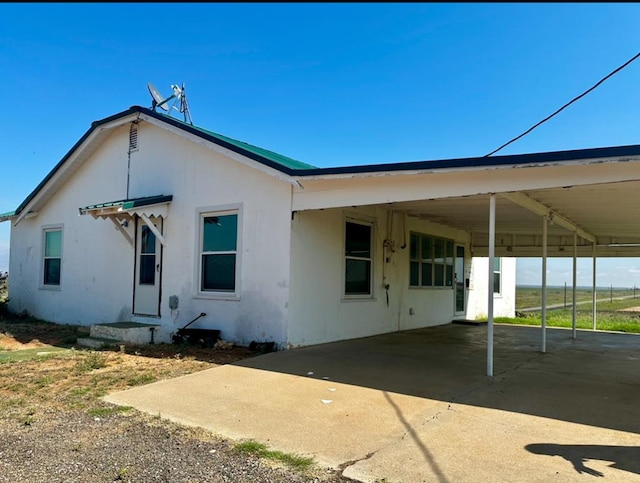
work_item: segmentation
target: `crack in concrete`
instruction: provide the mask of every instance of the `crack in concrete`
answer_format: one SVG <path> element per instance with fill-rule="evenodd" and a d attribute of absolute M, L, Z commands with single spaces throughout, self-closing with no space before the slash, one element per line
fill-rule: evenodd
<path fill-rule="evenodd" d="M 348 478 L 344 476 L 344 472 L 347 468 L 356 464 L 362 461 L 366 461 L 375 455 L 379 450 L 368 453 L 368 454 L 363 457 L 358 459 L 351 460 L 343 463 L 338 466 L 339 475 L 343 478 L 345 478 L 349 481 L 358 481 L 354 480 Z"/>

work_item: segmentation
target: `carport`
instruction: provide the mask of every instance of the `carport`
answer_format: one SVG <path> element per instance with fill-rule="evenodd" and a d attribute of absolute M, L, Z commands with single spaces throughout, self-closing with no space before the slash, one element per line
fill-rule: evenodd
<path fill-rule="evenodd" d="M 625 146 L 516 155 L 317 169 L 297 173 L 292 199 L 293 211 L 299 211 L 382 204 L 392 207 L 393 211 L 407 217 L 416 217 L 465 231 L 471 235 L 471 256 L 488 257 L 490 267 L 495 257 L 541 257 L 542 314 L 541 351 L 547 351 L 546 310 L 546 269 L 548 257 L 573 257 L 573 301 L 576 293 L 577 257 L 591 257 L 593 261 L 593 324 L 596 324 L 596 273 L 597 257 L 634 257 L 640 255 L 640 145 Z M 493 376 L 493 331 L 494 327 L 493 294 L 488 292 L 487 375 Z M 489 270 L 489 287 L 493 286 L 493 271 Z M 576 338 L 574 302 L 573 330 L 571 336 Z"/>

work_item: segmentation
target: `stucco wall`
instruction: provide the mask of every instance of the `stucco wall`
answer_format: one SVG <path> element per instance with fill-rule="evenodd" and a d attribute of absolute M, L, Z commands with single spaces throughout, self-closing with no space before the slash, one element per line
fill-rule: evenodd
<path fill-rule="evenodd" d="M 45 206 L 36 217 L 22 220 L 17 227 L 12 227 L 10 309 L 17 312 L 25 310 L 38 317 L 55 322 L 85 324 L 131 320 L 160 323 L 164 326 L 157 340 L 170 340 L 170 334 L 204 312 L 208 314 L 190 327 L 221 329 L 221 338 L 241 343 L 262 340 L 285 343 L 289 281 L 290 185 L 186 138 L 141 121 L 138 136 L 138 150 L 131 153 L 129 198 L 166 194 L 174 195 L 164 225 L 164 233 L 167 243 L 163 250 L 161 318 L 132 317 L 134 250 L 110 221 L 78 215 L 78 207 L 126 198 L 128 135 L 128 125 L 117 129 Z M 197 208 L 215 208 L 240 205 L 242 214 L 239 292 L 239 300 L 215 300 L 199 297 L 196 290 L 198 217 Z M 48 224 L 64 224 L 61 285 L 59 290 L 40 289 L 42 254 L 42 227 Z M 179 297 L 179 308 L 171 312 L 167 303 L 171 294 Z M 131 223 L 128 230 L 133 237 L 134 229 Z"/>
<path fill-rule="evenodd" d="M 469 305 L 471 318 L 485 318 L 488 313 L 488 299 L 486 289 L 488 282 L 488 263 L 489 259 L 486 257 L 475 257 L 473 260 L 473 265 L 471 273 L 471 289 L 469 292 Z M 516 258 L 501 257 L 502 281 L 501 293 L 494 296 L 494 316 L 499 317 L 515 317 L 516 279 Z"/>
<path fill-rule="evenodd" d="M 409 232 L 415 232 L 450 239 L 464 247 L 469 258 L 469 235 L 463 231 L 411 217 L 404 218 L 398 213 L 391 217 L 388 209 L 382 206 L 356 208 L 316 210 L 297 212 L 292 222 L 291 265 L 291 298 L 289 316 L 289 343 L 293 346 L 313 344 L 449 323 L 455 318 L 476 318 L 477 304 L 469 305 L 466 313 L 455 314 L 454 288 L 409 288 Z M 374 222 L 373 263 L 373 297 L 363 300 L 348 300 L 343 296 L 344 276 L 344 225 L 346 217 Z M 486 299 L 486 277 L 474 281 L 474 295 L 483 295 Z M 383 242 L 387 237 L 394 241 L 395 252 L 384 251 Z M 465 276 L 472 276 L 472 262 L 470 258 L 466 259 Z M 389 302 L 387 306 L 385 283 L 389 285 Z M 465 291 L 465 296 L 469 296 L 472 291 Z"/>
<path fill-rule="evenodd" d="M 9 309 L 18 313 L 25 311 L 41 319 L 62 323 L 89 325 L 93 323 L 123 321 L 131 309 L 133 254 L 128 243 L 116 230 L 111 222 L 95 220 L 90 216 L 79 216 L 77 208 L 97 202 L 120 199 L 125 197 L 128 137 L 114 135 L 94 153 L 94 162 L 84 166 L 40 210 L 37 216 L 23 219 L 18 225 L 11 228 L 11 250 L 10 267 L 11 279 Z M 59 288 L 42 288 L 43 266 L 43 241 L 42 228 L 48 225 L 63 225 L 61 282 Z"/>

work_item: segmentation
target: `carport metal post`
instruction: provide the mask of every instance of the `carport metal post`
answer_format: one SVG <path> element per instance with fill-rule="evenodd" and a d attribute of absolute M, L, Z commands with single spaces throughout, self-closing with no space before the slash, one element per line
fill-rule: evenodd
<path fill-rule="evenodd" d="M 577 334 L 576 327 L 577 314 L 576 301 L 577 273 L 577 233 L 578 232 L 574 231 L 573 242 L 573 279 L 572 302 L 572 338 L 576 339 Z"/>
<path fill-rule="evenodd" d="M 593 291 L 592 296 L 592 326 L 593 330 L 596 330 L 596 320 L 597 316 L 596 315 L 597 295 L 596 290 L 597 292 L 596 283 L 596 261 L 597 257 L 596 252 L 596 243 L 594 240 L 593 244 L 593 248 L 592 253 L 593 253 L 592 288 Z"/>
<path fill-rule="evenodd" d="M 541 308 L 541 317 L 542 341 L 541 352 L 546 353 L 546 309 L 547 297 L 546 293 L 547 277 L 547 235 L 548 227 L 547 223 L 548 219 L 548 215 L 542 217 L 543 223 L 542 229 L 543 233 L 542 248 L 542 282 L 541 295 L 542 299 Z"/>
<path fill-rule="evenodd" d="M 493 377 L 493 344 L 494 322 L 494 296 L 493 292 L 494 282 L 494 269 L 495 247 L 495 193 L 491 193 L 489 207 L 489 237 L 488 284 L 488 332 L 487 355 L 487 376 Z"/>

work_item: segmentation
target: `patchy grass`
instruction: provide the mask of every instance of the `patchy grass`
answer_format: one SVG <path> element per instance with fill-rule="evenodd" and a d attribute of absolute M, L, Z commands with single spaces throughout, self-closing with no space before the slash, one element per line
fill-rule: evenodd
<path fill-rule="evenodd" d="M 250 351 L 240 348 L 229 351 L 217 351 L 195 347 L 185 347 L 162 344 L 143 346 L 127 346 L 127 351 L 111 350 L 79 350 L 66 345 L 84 329 L 75 326 L 52 324 L 29 317 L 0 316 L 0 414 L 0 419 L 18 421 L 23 425 L 43 424 L 47 419 L 47 414 L 69 411 L 83 411 L 95 417 L 107 417 L 113 414 L 127 414 L 127 409 L 105 403 L 100 398 L 112 392 L 169 378 L 181 376 L 212 367 L 219 363 L 234 362 L 252 355 Z"/>
<path fill-rule="evenodd" d="M 43 361 L 55 357 L 61 357 L 66 356 L 71 357 L 73 351 L 64 348 L 49 346 L 45 346 L 36 348 L 19 350 L 12 350 L 0 349 L 0 364 L 4 363 L 24 361 L 37 360 Z"/>
<path fill-rule="evenodd" d="M 597 320 L 596 329 L 606 331 L 614 331 L 632 333 L 640 333 L 640 312 L 627 312 L 622 309 L 640 306 L 640 299 L 624 299 L 611 302 L 598 302 L 597 307 Z M 549 310 L 546 315 L 547 326 L 572 328 L 572 308 Z M 529 325 L 541 325 L 541 313 L 538 311 L 519 314 L 516 318 L 496 318 L 495 322 L 499 323 Z M 591 304 L 577 305 L 576 314 L 576 328 L 581 329 L 593 329 Z"/>
<path fill-rule="evenodd" d="M 313 464 L 312 459 L 264 449 L 250 454 L 235 450 L 232 442 L 219 439 L 205 429 L 181 427 L 163 418 L 150 416 L 127 407 L 109 404 L 101 399 L 106 394 L 151 382 L 184 375 L 226 363 L 234 362 L 253 355 L 251 351 L 240 348 L 224 351 L 194 347 L 159 344 L 151 346 L 127 346 L 125 353 L 117 349 L 96 351 L 67 349 L 51 350 L 54 344 L 62 344 L 63 339 L 53 330 L 68 331 L 65 327 L 17 317 L 10 318 L 0 315 L 0 335 L 11 350 L 1 351 L 2 356 L 10 354 L 0 365 L 0 434 L 12 435 L 19 431 L 23 434 L 12 443 L 13 457 L 8 452 L 1 454 L 11 481 L 24 481 L 12 475 L 30 470 L 22 470 L 26 458 L 31 462 L 31 452 L 40 452 L 46 464 L 64 474 L 70 461 L 81 463 L 71 479 L 79 481 L 150 481 L 149 466 L 158 464 L 157 474 L 172 475 L 183 461 L 189 461 L 186 475 L 196 467 L 189 456 L 207 446 L 207 471 L 224 475 L 229 467 L 239 467 L 230 474 L 244 475 L 247 460 L 251 458 L 250 468 L 261 467 L 260 474 L 272 476 L 256 477 L 254 481 L 348 481 L 339 476 L 314 467 L 315 473 L 305 471 Z M 139 449 L 138 442 L 144 446 L 141 454 L 147 458 L 131 458 Z M 204 481 L 199 471 L 188 481 Z M 68 448 L 49 454 L 49 448 L 58 449 L 68 443 Z M 99 468 L 107 456 L 112 464 Z M 168 448 L 174 459 L 165 462 Z M 257 452 L 265 458 L 256 465 Z M 43 348 L 44 340 L 53 344 Z M 38 347 L 30 346 L 38 339 Z M 294 475 L 297 467 L 303 470 Z"/>
<path fill-rule="evenodd" d="M 287 453 L 275 450 L 269 450 L 267 446 L 254 440 L 250 440 L 238 443 L 235 446 L 236 451 L 243 454 L 249 454 L 282 463 L 298 471 L 306 471 L 313 467 L 314 463 L 313 458 Z"/>
<path fill-rule="evenodd" d="M 541 287 L 516 287 L 516 310 L 541 306 Z M 598 303 L 607 302 L 612 298 L 623 297 L 634 297 L 634 290 L 625 288 L 614 288 L 612 292 L 611 289 L 597 289 L 597 299 Z M 547 297 L 547 305 L 565 304 L 565 292 L 564 287 L 547 287 L 546 295 Z M 576 288 L 576 298 L 577 302 L 587 302 L 592 300 L 592 289 Z M 572 288 L 567 286 L 566 295 L 566 303 L 570 304 L 572 300 Z M 637 305 L 640 305 L 640 289 L 635 290 Z"/>

